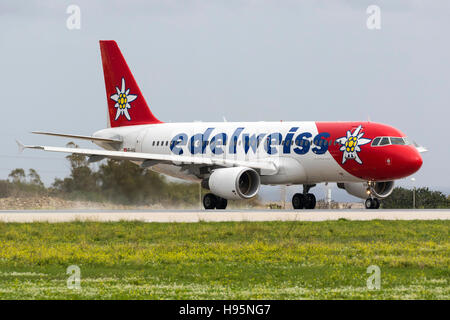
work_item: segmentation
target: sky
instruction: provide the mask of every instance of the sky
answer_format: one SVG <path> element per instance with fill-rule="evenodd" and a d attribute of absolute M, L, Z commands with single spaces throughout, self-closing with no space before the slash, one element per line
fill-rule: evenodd
<path fill-rule="evenodd" d="M 15 139 L 30 144 L 65 145 L 68 140 L 29 134 L 34 130 L 50 131 L 89 135 L 106 126 L 106 97 L 98 41 L 102 39 L 116 40 L 154 114 L 163 121 L 222 121 L 223 117 L 230 121 L 325 120 L 374 121 L 392 125 L 430 150 L 423 155 L 424 163 L 416 177 L 415 187 L 424 186 L 450 193 L 449 168 L 450 149 L 446 144 L 449 140 L 450 74 L 449 1 L 374 1 L 258 1 L 254 0 L 200 1 L 32 1 L 2 0 L 0 4 L 0 76 L 1 100 L 0 179 L 5 179 L 13 168 L 35 168 L 48 186 L 56 178 L 69 175 L 69 166 L 63 155 L 30 150 L 18 155 Z M 80 29 L 67 29 L 68 5 L 77 5 L 81 11 Z M 366 22 L 370 15 L 366 11 L 369 4 L 380 7 L 380 29 L 368 29 Z M 399 186 L 412 187 L 413 182 L 408 178 L 398 182 Z M 80 141 L 81 146 L 92 147 L 91 143 Z"/>

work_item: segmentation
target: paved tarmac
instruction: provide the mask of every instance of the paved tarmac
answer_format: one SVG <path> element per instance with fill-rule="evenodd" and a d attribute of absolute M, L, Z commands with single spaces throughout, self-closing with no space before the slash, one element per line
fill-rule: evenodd
<path fill-rule="evenodd" d="M 161 211 L 139 210 L 71 210 L 39 211 L 16 210 L 6 211 L 0 211 L 0 222 L 17 222 L 21 223 L 32 222 L 57 222 L 90 221 L 108 222 L 121 221 L 166 222 L 198 222 L 202 221 L 209 222 L 240 221 L 322 221 L 343 219 L 352 220 L 450 220 L 450 210 L 380 210 L 298 210 L 294 211 L 280 210 L 214 210 L 210 211 L 200 210 L 165 210 Z"/>

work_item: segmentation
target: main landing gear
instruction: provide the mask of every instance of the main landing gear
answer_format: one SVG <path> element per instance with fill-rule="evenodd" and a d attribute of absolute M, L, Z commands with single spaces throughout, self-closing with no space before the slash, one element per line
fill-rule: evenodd
<path fill-rule="evenodd" d="M 379 199 L 375 198 L 369 198 L 365 200 L 365 208 L 368 209 L 379 209 L 380 205 L 380 203 Z"/>
<path fill-rule="evenodd" d="M 310 188 L 314 187 L 316 185 L 304 185 L 303 188 L 303 193 L 295 193 L 292 199 L 292 204 L 294 209 L 314 209 L 316 205 L 316 198 L 314 194 L 310 193 L 309 192 Z"/>
<path fill-rule="evenodd" d="M 215 195 L 211 193 L 206 193 L 203 198 L 203 202 L 204 208 L 208 210 L 215 209 L 226 209 L 227 205 L 227 199 L 222 198 Z"/>

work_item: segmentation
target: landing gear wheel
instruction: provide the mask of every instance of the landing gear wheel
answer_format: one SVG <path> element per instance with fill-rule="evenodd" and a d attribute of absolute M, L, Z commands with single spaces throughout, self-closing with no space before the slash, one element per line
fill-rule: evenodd
<path fill-rule="evenodd" d="M 374 198 L 373 201 L 373 205 L 372 209 L 379 209 L 380 205 L 380 201 L 376 198 Z"/>
<path fill-rule="evenodd" d="M 304 195 L 300 193 L 295 193 L 292 199 L 292 205 L 294 209 L 302 209 L 305 207 L 306 199 Z"/>
<path fill-rule="evenodd" d="M 216 209 L 226 209 L 227 205 L 227 199 L 221 198 L 222 197 L 217 197 Z"/>
<path fill-rule="evenodd" d="M 369 198 L 365 200 L 365 208 L 367 209 L 371 209 L 373 205 L 373 200 L 370 198 Z"/>
<path fill-rule="evenodd" d="M 216 208 L 217 202 L 218 202 L 218 198 L 213 194 L 211 193 L 207 193 L 209 194 L 205 194 L 203 198 L 203 204 L 205 209 L 208 210 Z"/>
<path fill-rule="evenodd" d="M 314 194 L 310 193 L 306 194 L 306 201 L 305 208 L 308 209 L 314 209 L 316 205 L 316 198 Z"/>
<path fill-rule="evenodd" d="M 365 202 L 365 208 L 368 209 L 379 209 L 380 205 L 380 201 L 376 198 L 367 198 Z"/>

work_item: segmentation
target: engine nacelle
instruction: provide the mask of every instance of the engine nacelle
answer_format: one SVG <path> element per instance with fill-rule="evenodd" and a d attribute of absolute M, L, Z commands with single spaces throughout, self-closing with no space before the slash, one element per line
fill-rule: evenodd
<path fill-rule="evenodd" d="M 230 168 L 225 168 L 215 169 L 211 174 L 208 181 L 209 189 L 216 195 L 226 199 L 249 199 L 253 197 L 258 193 L 260 185 L 260 176 L 255 170 L 247 167 L 232 167 Z"/>
<path fill-rule="evenodd" d="M 369 185 L 367 182 L 361 183 L 338 183 L 338 187 L 346 190 L 350 194 L 354 196 L 359 198 L 366 199 L 371 195 L 377 198 L 382 199 L 388 197 L 392 193 L 394 186 L 394 181 L 387 181 L 385 182 L 374 182 Z"/>

